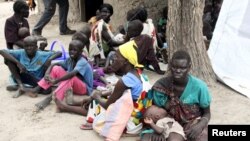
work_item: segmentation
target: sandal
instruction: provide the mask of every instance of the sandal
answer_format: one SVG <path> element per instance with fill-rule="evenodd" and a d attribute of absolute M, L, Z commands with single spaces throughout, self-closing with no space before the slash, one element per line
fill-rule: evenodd
<path fill-rule="evenodd" d="M 82 124 L 80 127 L 80 129 L 85 130 L 93 130 L 92 124 L 90 123 L 84 123 L 86 124 Z"/>

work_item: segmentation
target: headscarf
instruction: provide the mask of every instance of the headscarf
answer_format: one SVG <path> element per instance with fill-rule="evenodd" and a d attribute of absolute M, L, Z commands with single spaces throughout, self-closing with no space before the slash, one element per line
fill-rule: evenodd
<path fill-rule="evenodd" d="M 130 41 L 120 46 L 119 45 L 119 50 L 123 57 L 127 59 L 133 66 L 134 64 L 134 67 L 141 68 L 145 67 L 144 66 L 138 63 L 138 59 L 137 48 L 136 44 L 133 40 L 131 41 Z"/>

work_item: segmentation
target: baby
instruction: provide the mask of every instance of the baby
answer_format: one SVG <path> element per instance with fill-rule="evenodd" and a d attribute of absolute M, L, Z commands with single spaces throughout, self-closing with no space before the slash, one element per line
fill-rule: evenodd
<path fill-rule="evenodd" d="M 18 35 L 20 39 L 20 42 L 23 42 L 23 39 L 28 36 L 30 36 L 30 32 L 28 28 L 26 27 L 21 27 L 18 31 Z M 40 50 L 44 51 L 47 45 L 48 45 L 47 40 L 46 38 L 37 38 L 38 42 L 37 42 L 39 49 Z M 19 46 L 17 47 L 15 46 L 13 47 L 19 49 L 20 47 Z"/>
<path fill-rule="evenodd" d="M 158 107 L 154 105 L 153 105 L 148 108 L 147 109 L 144 114 L 144 120 L 145 124 L 147 124 L 152 128 L 154 132 L 158 134 L 162 134 L 166 139 L 168 138 L 170 133 L 174 132 L 181 135 L 186 140 L 183 128 L 179 123 L 172 118 L 167 116 L 169 115 L 168 114 L 165 109 Z"/>
<path fill-rule="evenodd" d="M 21 27 L 18 31 L 18 35 L 21 40 L 22 40 L 26 37 L 30 35 L 30 32 L 28 28 L 26 27 Z"/>

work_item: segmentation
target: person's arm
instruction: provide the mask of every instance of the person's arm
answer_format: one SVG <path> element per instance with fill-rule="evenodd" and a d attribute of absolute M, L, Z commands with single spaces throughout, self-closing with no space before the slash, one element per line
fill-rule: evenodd
<path fill-rule="evenodd" d="M 94 56 L 95 66 L 99 66 L 100 62 L 100 55 L 99 54 Z"/>
<path fill-rule="evenodd" d="M 6 43 L 7 41 L 8 48 L 12 48 L 14 43 L 19 40 L 18 36 L 18 32 L 16 31 L 18 31 L 18 27 L 17 26 L 11 19 L 7 19 L 5 23 L 5 28 L 4 28 Z"/>
<path fill-rule="evenodd" d="M 1 55 L 7 60 L 12 62 L 16 64 L 19 69 L 21 73 L 24 72 L 26 72 L 26 68 L 14 57 L 5 50 L 0 50 L 0 55 Z"/>
<path fill-rule="evenodd" d="M 161 134 L 162 134 L 164 130 L 164 128 L 162 128 L 156 125 L 151 118 L 146 117 L 144 120 L 145 123 L 150 125 L 150 127 L 156 132 L 154 133 Z"/>
<path fill-rule="evenodd" d="M 159 127 L 155 124 L 153 123 L 149 125 L 151 126 L 151 128 L 156 132 L 154 133 L 161 134 L 162 134 L 164 130 L 164 128 Z"/>
<path fill-rule="evenodd" d="M 166 74 L 164 73 L 166 72 L 161 70 L 159 65 L 158 62 L 158 61 L 155 54 L 154 50 L 152 46 L 149 46 L 148 48 L 146 60 L 147 58 L 148 61 L 153 67 L 156 73 L 160 74 L 161 75 Z"/>
<path fill-rule="evenodd" d="M 156 34 L 157 44 L 159 48 L 163 48 L 163 42 L 159 35 L 157 31 L 156 30 Z"/>
<path fill-rule="evenodd" d="M 47 60 L 51 62 L 53 60 L 61 56 L 62 56 L 62 52 L 59 51 L 57 52 L 51 56 L 51 57 Z"/>
<path fill-rule="evenodd" d="M 16 64 L 20 62 L 19 61 L 5 50 L 0 50 L 0 56 L 1 54 L 4 58 L 5 59 L 12 62 Z"/>
<path fill-rule="evenodd" d="M 24 44 L 23 40 L 20 40 L 14 43 L 14 44 L 21 48 L 25 47 L 24 46 Z"/>
<path fill-rule="evenodd" d="M 106 77 L 100 76 L 100 80 L 106 85 L 109 84 L 107 80 L 104 78 Z"/>
<path fill-rule="evenodd" d="M 67 73 L 63 76 L 60 78 L 53 80 L 53 82 L 51 83 L 56 84 L 62 81 L 67 80 L 77 75 L 78 71 L 79 70 L 74 70 L 72 71 Z"/>
<path fill-rule="evenodd" d="M 185 129 L 186 136 L 191 139 L 195 139 L 202 131 L 205 127 L 207 127 L 209 121 L 211 116 L 210 110 L 210 106 L 206 108 L 201 109 L 203 110 L 202 114 L 203 113 L 200 119 L 199 118 L 199 122 L 193 125 L 188 129 L 187 130 Z"/>
<path fill-rule="evenodd" d="M 47 59 L 47 60 L 44 64 L 43 66 L 45 69 L 49 67 L 51 65 L 51 61 L 61 56 L 62 56 L 62 52 L 59 51 L 55 53 Z"/>
<path fill-rule="evenodd" d="M 122 96 L 125 90 L 128 89 L 123 82 L 122 79 L 120 79 L 115 86 L 113 93 L 111 94 L 107 101 L 103 100 L 99 94 L 93 94 L 91 97 L 96 100 L 97 100 L 100 105 L 104 108 L 107 109 L 109 105 L 113 103 Z"/>
<path fill-rule="evenodd" d="M 102 36 L 105 41 L 106 41 L 110 48 L 111 47 L 112 48 L 120 45 L 124 43 L 124 41 L 117 41 L 112 38 L 111 37 L 108 32 L 108 30 L 106 26 L 104 25 L 103 24 Z"/>
<path fill-rule="evenodd" d="M 59 63 L 54 63 L 49 66 L 45 73 L 44 78 L 46 81 L 50 82 L 51 78 L 50 77 L 50 73 L 53 67 L 57 65 L 59 66 L 62 64 L 58 62 Z"/>

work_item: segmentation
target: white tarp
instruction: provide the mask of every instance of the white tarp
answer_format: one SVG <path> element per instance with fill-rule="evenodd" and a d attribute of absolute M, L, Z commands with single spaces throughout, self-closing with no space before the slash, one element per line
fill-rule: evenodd
<path fill-rule="evenodd" d="M 230 87 L 242 94 L 250 98 L 250 0 L 224 0 L 222 6 L 220 13 L 213 36 L 208 52 L 209 57 L 211 61 L 213 69 L 220 80 Z"/>

